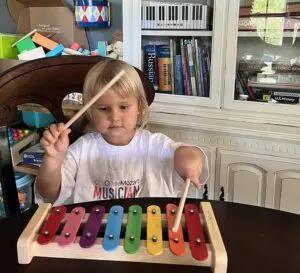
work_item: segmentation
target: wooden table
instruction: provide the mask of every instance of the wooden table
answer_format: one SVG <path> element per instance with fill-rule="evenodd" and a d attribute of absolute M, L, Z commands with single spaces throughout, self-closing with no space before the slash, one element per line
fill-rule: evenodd
<path fill-rule="evenodd" d="M 278 273 L 300 273 L 300 216 L 293 214 L 251 206 L 224 202 L 212 201 L 212 205 L 224 242 L 228 256 L 228 273 Z M 198 272 L 212 272 L 209 268 L 185 266 L 166 265 L 139 263 L 81 260 L 55 259 L 35 257 L 29 265 L 18 265 L 17 260 L 16 245 L 18 237 L 36 209 L 32 209 L 18 217 L 5 218 L 0 221 L 0 263 L 2 272 L 31 273 L 37 272 L 44 273 L 55 272 L 60 273 L 73 272 L 107 272 L 111 273 L 118 272 L 152 272 Z M 97 202 L 108 209 L 113 205 L 122 205 L 125 209 L 134 204 L 140 205 L 144 208 L 151 204 L 159 205 L 163 212 L 166 203 L 179 203 L 179 199 L 168 199 L 151 198 L 147 199 L 134 199 L 116 200 Z M 84 203 L 84 207 L 89 211 L 96 203 Z M 190 203 L 199 204 L 199 200 L 186 200 Z M 68 206 L 68 211 L 74 206 Z"/>

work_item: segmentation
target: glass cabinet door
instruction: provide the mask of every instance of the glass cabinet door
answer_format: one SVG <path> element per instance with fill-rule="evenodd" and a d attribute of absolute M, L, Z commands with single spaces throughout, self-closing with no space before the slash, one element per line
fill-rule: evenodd
<path fill-rule="evenodd" d="M 295 115 L 300 114 L 299 107 L 300 103 L 300 41 L 299 37 L 300 19 L 300 2 L 289 0 L 230 0 L 229 12 L 236 15 L 228 18 L 228 27 L 235 27 L 234 37 L 230 36 L 230 29 L 228 35 L 226 67 L 228 68 L 226 78 L 229 79 L 226 84 L 225 107 L 241 110 L 249 110 L 263 112 L 272 112 Z"/>

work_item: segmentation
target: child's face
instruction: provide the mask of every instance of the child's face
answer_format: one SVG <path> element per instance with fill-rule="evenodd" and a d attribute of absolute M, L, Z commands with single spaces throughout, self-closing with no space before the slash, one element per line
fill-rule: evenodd
<path fill-rule="evenodd" d="M 113 145 L 126 145 L 130 142 L 134 135 L 137 121 L 138 111 L 138 103 L 137 99 L 133 96 L 126 97 L 124 98 L 112 91 L 108 91 L 96 102 L 92 108 L 91 114 L 96 128 L 102 135 L 107 142 Z"/>

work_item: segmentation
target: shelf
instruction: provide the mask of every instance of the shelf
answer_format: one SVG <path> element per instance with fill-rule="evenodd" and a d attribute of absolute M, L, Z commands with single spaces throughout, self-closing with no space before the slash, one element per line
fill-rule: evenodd
<path fill-rule="evenodd" d="M 259 37 L 256 31 L 239 31 L 238 33 L 238 37 L 255 37 L 259 38 Z M 283 37 L 288 38 L 288 37 L 293 38 L 294 36 L 294 32 L 292 31 L 287 31 L 283 33 Z M 300 33 L 298 31 L 296 37 L 300 37 Z"/>
<path fill-rule="evenodd" d="M 20 172 L 29 174 L 33 175 L 37 175 L 39 167 L 38 166 L 26 164 L 21 163 L 17 165 L 14 168 L 14 170 Z"/>
<path fill-rule="evenodd" d="M 202 37 L 200 36 L 207 37 L 211 37 L 212 35 L 212 31 L 200 30 L 142 30 L 141 33 L 142 36 L 197 36 Z"/>
<path fill-rule="evenodd" d="M 300 86 L 298 85 L 289 85 L 279 84 L 275 84 L 259 83 L 249 82 L 248 85 L 253 87 L 260 88 L 280 89 L 283 89 L 291 91 L 291 90 L 295 90 L 295 93 L 300 92 Z"/>

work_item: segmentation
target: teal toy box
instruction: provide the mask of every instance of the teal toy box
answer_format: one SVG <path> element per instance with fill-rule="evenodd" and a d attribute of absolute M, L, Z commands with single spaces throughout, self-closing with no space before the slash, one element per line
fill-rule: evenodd
<path fill-rule="evenodd" d="M 47 127 L 56 120 L 54 118 L 52 115 L 53 114 L 39 112 L 23 111 L 22 112 L 22 118 L 25 124 L 30 127 L 33 128 L 40 128 Z"/>

